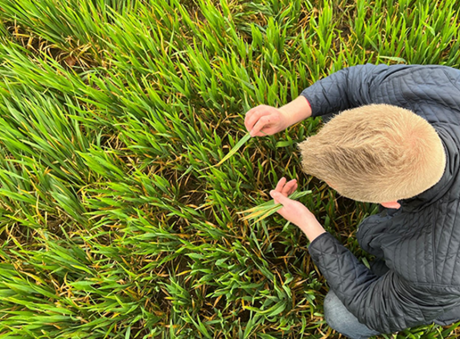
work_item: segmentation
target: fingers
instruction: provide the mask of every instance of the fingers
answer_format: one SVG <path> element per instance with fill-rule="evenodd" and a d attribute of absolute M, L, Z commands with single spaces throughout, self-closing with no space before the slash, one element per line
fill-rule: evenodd
<path fill-rule="evenodd" d="M 287 195 L 291 195 L 292 194 L 296 191 L 298 186 L 296 182 L 294 182 L 294 185 L 293 183 L 290 189 L 287 193 Z"/>
<path fill-rule="evenodd" d="M 272 118 L 267 115 L 265 115 L 261 117 L 253 127 L 251 131 L 251 135 L 254 136 L 255 136 L 267 125 L 271 123 L 273 118 Z M 269 114 L 271 113 L 266 113 Z"/>
<path fill-rule="evenodd" d="M 292 200 L 290 199 L 279 192 L 272 190 L 271 192 L 270 190 L 270 195 L 271 195 L 275 202 L 275 204 L 278 203 L 285 204 Z"/>
<path fill-rule="evenodd" d="M 279 192 L 286 196 L 292 194 L 296 190 L 298 185 L 297 184 L 296 179 L 292 179 L 292 180 L 286 183 L 287 179 L 284 177 L 280 179 L 274 191 Z"/>
<path fill-rule="evenodd" d="M 281 192 L 285 184 L 287 179 L 284 177 L 282 177 L 279 181 L 275 189 L 275 191 Z"/>
<path fill-rule="evenodd" d="M 268 122 L 264 117 L 268 117 L 268 119 L 272 114 L 272 112 L 266 109 L 257 108 L 259 109 L 255 111 L 251 114 L 245 118 L 245 125 L 248 131 L 252 131 L 251 135 L 254 136 L 256 133 L 254 133 L 254 128 L 257 127 L 257 128 L 256 132 L 258 132 L 263 129 L 263 127 L 267 124 L 271 122 L 270 118 Z"/>
<path fill-rule="evenodd" d="M 264 109 L 265 105 L 260 105 L 251 109 L 246 113 L 245 120 L 245 125 L 248 131 L 250 131 L 261 116 L 268 114 L 270 113 Z"/>
<path fill-rule="evenodd" d="M 272 193 L 272 192 L 276 192 L 281 193 L 282 190 L 285 184 L 287 179 L 284 177 L 282 177 L 279 181 L 277 185 L 274 190 L 270 191 L 270 194 L 273 198 Z M 276 199 L 274 199 L 274 203 L 277 204 L 278 202 L 278 200 Z"/>
<path fill-rule="evenodd" d="M 286 196 L 291 194 L 293 191 L 294 186 L 295 188 L 296 183 L 296 179 L 292 179 L 291 181 L 287 182 L 285 186 L 283 188 L 281 192 L 282 193 Z"/>

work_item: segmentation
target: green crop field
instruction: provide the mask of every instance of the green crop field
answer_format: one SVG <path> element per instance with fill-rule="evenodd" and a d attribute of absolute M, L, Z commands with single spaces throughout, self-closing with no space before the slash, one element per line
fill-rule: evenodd
<path fill-rule="evenodd" d="M 308 254 L 308 240 L 301 231 L 276 213 L 254 224 L 239 213 L 272 200 L 269 194 L 281 177 L 297 178 L 300 191 L 312 190 L 298 199 L 316 215 L 321 224 L 366 263 L 372 259 L 358 247 L 354 232 L 362 219 L 377 211 L 377 205 L 355 202 L 339 196 L 324 183 L 303 173 L 296 145 L 321 127 L 321 118 L 308 119 L 272 136 L 250 138 L 229 159 L 216 166 L 247 133 L 244 123 L 245 112 L 259 103 L 279 107 L 296 98 L 304 88 L 342 68 L 364 63 L 442 64 L 460 68 L 460 1 L 231 0 L 0 0 L 0 338 L 261 338 L 339 338 L 324 322 L 322 304 L 329 287 Z M 457 323 L 450 327 L 427 326 L 401 331 L 396 338 L 456 338 Z"/>

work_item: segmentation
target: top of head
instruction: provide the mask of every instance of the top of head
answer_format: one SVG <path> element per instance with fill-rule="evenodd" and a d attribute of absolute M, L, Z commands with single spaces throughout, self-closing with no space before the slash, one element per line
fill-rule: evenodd
<path fill-rule="evenodd" d="M 334 183 L 334 187 L 341 195 L 356 200 L 376 203 L 410 198 L 419 194 L 436 184 L 443 175 L 446 161 L 443 143 L 434 128 L 424 119 L 409 110 L 395 106 L 383 104 L 373 104 L 344 111 L 333 118 L 315 135 L 298 144 L 302 157 L 302 168 L 307 174 L 311 174 L 322 180 Z"/>

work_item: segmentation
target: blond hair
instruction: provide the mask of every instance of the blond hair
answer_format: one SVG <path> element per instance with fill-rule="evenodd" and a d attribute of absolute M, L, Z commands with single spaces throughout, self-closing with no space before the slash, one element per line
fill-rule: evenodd
<path fill-rule="evenodd" d="M 308 138 L 297 145 L 302 157 L 301 163 L 303 171 L 329 183 L 341 195 L 355 200 L 376 203 L 387 202 L 414 197 L 437 183 L 442 177 L 445 166 L 445 154 L 443 144 L 435 129 L 425 120 L 409 110 L 395 106 L 383 104 L 373 104 L 348 110 L 336 115 L 315 135 Z"/>

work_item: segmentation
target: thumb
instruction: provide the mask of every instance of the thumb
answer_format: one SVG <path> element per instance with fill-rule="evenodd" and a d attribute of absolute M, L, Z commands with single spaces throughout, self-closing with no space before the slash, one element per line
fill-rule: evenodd
<path fill-rule="evenodd" d="M 265 120 L 260 119 L 253 127 L 251 131 L 250 132 L 251 136 L 255 136 L 257 133 L 261 132 L 261 131 L 265 126 Z"/>
<path fill-rule="evenodd" d="M 279 192 L 278 192 L 274 190 L 270 191 L 270 194 L 275 200 L 283 205 L 287 203 L 290 199 Z"/>

